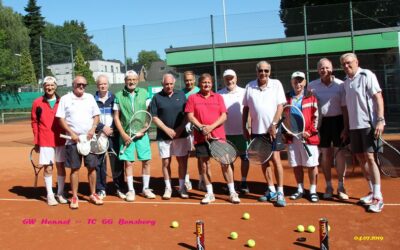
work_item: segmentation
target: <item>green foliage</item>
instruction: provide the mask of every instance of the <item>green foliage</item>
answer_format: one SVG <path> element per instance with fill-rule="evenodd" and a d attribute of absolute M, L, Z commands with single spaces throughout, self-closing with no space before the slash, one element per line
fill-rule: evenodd
<path fill-rule="evenodd" d="M 84 57 L 82 53 L 79 48 L 78 48 L 75 55 L 74 62 L 75 63 L 74 68 L 75 75 L 77 75 L 84 76 L 89 84 L 94 84 L 95 82 L 94 78 L 93 77 L 93 73 L 90 69 L 89 67 L 89 63 L 85 61 Z"/>
<path fill-rule="evenodd" d="M 145 66 L 146 70 L 147 69 L 150 67 L 151 63 L 157 61 L 161 61 L 160 57 L 156 51 L 154 50 L 150 51 L 142 50 L 138 53 L 138 63 Z"/>
<path fill-rule="evenodd" d="M 27 84 L 37 85 L 37 80 L 35 74 L 34 69 L 29 51 L 30 50 L 24 49 L 21 54 L 20 77 L 20 82 Z"/>

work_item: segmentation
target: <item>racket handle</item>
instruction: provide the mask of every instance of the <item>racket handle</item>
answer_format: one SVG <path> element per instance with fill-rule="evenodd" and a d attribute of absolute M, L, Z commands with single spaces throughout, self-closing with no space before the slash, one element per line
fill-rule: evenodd
<path fill-rule="evenodd" d="M 123 149 L 119 152 L 120 155 L 124 154 L 125 151 L 127 147 L 127 145 L 124 145 Z"/>
<path fill-rule="evenodd" d="M 60 138 L 68 139 L 71 140 L 71 136 L 66 135 L 64 134 L 60 134 Z"/>
<path fill-rule="evenodd" d="M 304 142 L 303 145 L 303 146 L 306 151 L 306 152 L 309 158 L 310 157 L 312 156 L 312 154 L 308 147 Z"/>

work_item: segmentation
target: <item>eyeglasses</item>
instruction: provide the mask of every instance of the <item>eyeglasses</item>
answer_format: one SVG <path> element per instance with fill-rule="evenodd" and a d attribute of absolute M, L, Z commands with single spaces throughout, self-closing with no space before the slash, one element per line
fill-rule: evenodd
<path fill-rule="evenodd" d="M 271 71 L 268 69 L 258 69 L 259 74 L 260 73 L 264 73 L 262 72 L 267 73 L 268 73 Z"/>
<path fill-rule="evenodd" d="M 77 83 L 76 85 L 77 87 L 81 87 L 86 88 L 87 84 L 81 83 Z"/>

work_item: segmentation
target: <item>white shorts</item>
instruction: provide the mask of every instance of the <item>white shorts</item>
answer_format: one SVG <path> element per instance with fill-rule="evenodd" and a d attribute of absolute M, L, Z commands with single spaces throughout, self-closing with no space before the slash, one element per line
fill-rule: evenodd
<path fill-rule="evenodd" d="M 318 158 L 319 160 L 319 153 L 318 146 L 316 145 L 311 145 L 307 144 L 308 147 L 310 152 L 311 152 L 312 156 L 308 157 L 307 153 L 304 148 L 301 141 L 296 138 L 293 138 L 293 142 L 290 144 L 288 144 L 288 160 L 291 167 L 303 166 L 306 167 L 314 167 L 319 165 Z"/>
<path fill-rule="evenodd" d="M 53 165 L 55 159 L 55 162 L 65 162 L 65 146 L 58 146 L 56 147 L 40 147 L 39 162 L 40 165 Z"/>
<path fill-rule="evenodd" d="M 191 147 L 190 142 L 187 138 L 177 138 L 179 139 L 170 140 L 158 141 L 159 154 L 161 158 L 170 158 L 171 156 L 175 156 L 179 157 L 188 155 L 188 153 Z"/>

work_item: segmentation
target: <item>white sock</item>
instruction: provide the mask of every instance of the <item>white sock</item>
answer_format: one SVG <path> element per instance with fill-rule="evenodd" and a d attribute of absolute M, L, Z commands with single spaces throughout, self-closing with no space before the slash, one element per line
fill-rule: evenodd
<path fill-rule="evenodd" d="M 275 193 L 276 191 L 275 187 L 273 184 L 272 186 L 268 186 L 268 188 L 270 191 Z"/>
<path fill-rule="evenodd" d="M 57 176 L 57 184 L 58 188 L 57 193 L 59 195 L 63 195 L 64 191 L 65 180 L 65 176 Z"/>
<path fill-rule="evenodd" d="M 186 174 L 185 177 L 184 181 L 185 179 L 185 182 L 190 182 L 190 179 L 189 174 Z"/>
<path fill-rule="evenodd" d="M 185 181 L 186 183 L 185 179 L 179 179 L 179 186 L 181 191 L 185 186 Z"/>
<path fill-rule="evenodd" d="M 381 185 L 379 184 L 374 184 L 373 187 L 373 196 L 374 198 L 378 198 L 381 199 L 382 197 L 381 189 Z"/>
<path fill-rule="evenodd" d="M 209 195 L 213 195 L 213 188 L 212 184 L 207 184 L 209 185 L 206 185 L 207 192 Z"/>
<path fill-rule="evenodd" d="M 332 182 L 330 181 L 326 181 L 326 187 L 328 188 L 332 188 Z"/>
<path fill-rule="evenodd" d="M 344 182 L 340 181 L 338 183 L 338 189 L 340 190 L 344 190 Z"/>
<path fill-rule="evenodd" d="M 52 176 L 44 176 L 45 185 L 46 187 L 48 197 L 50 195 L 54 195 L 52 188 Z"/>
<path fill-rule="evenodd" d="M 370 192 L 373 192 L 373 186 L 372 181 L 369 180 L 368 183 L 370 190 Z"/>
<path fill-rule="evenodd" d="M 133 182 L 133 176 L 127 176 L 127 179 L 128 191 L 133 191 L 134 193 Z"/>
<path fill-rule="evenodd" d="M 310 193 L 314 194 L 315 192 L 316 194 L 316 186 L 317 185 L 314 184 L 310 185 Z"/>
<path fill-rule="evenodd" d="M 303 193 L 304 191 L 303 183 L 298 183 L 297 187 L 298 185 L 298 188 L 297 189 L 299 193 Z"/>
<path fill-rule="evenodd" d="M 231 193 L 236 193 L 234 185 L 234 182 L 230 183 L 227 184 L 230 194 Z"/>
<path fill-rule="evenodd" d="M 143 185 L 143 190 L 147 189 L 149 188 L 150 176 L 151 175 L 142 175 Z"/>
<path fill-rule="evenodd" d="M 280 193 L 284 194 L 283 186 L 278 186 L 278 188 L 277 189 L 279 193 L 280 191 Z"/>
<path fill-rule="evenodd" d="M 170 179 L 166 180 L 164 180 L 166 188 L 167 189 L 172 190 L 171 183 Z"/>

